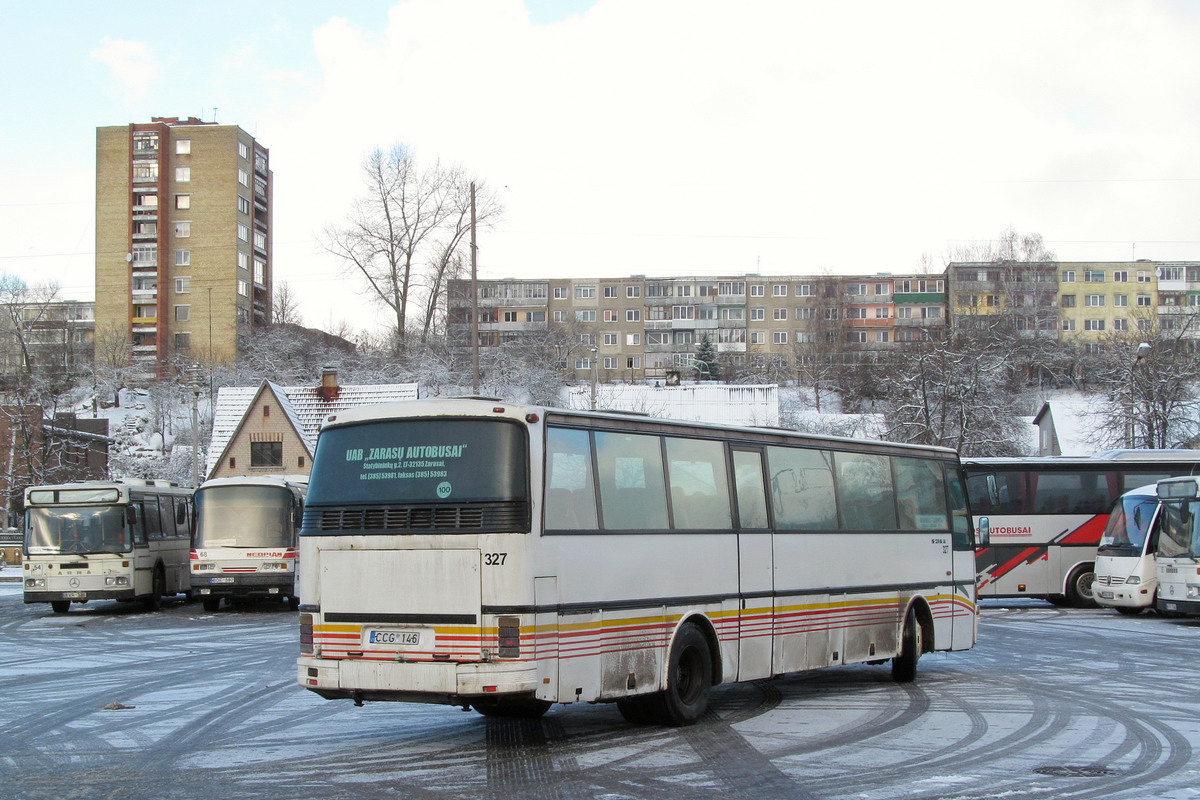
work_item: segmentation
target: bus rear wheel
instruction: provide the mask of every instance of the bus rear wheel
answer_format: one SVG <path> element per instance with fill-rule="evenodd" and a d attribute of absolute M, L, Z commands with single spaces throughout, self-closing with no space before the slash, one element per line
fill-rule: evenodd
<path fill-rule="evenodd" d="M 476 699 L 471 702 L 471 707 L 481 714 L 487 717 L 496 717 L 530 719 L 540 718 L 548 711 L 552 704 L 550 702 L 527 697 L 490 697 Z"/>
<path fill-rule="evenodd" d="M 51 601 L 51 606 L 54 613 L 60 614 L 68 612 L 71 601 L 67 600 L 61 601 Z"/>
<path fill-rule="evenodd" d="M 689 623 L 681 628 L 671 648 L 668 664 L 667 688 L 648 700 L 656 712 L 655 717 L 661 724 L 677 727 L 691 725 L 698 721 L 706 710 L 712 686 L 713 662 L 707 639 L 698 627 Z"/>
<path fill-rule="evenodd" d="M 922 627 L 917 617 L 915 608 L 910 608 L 906 616 L 903 630 L 901 636 L 901 648 L 898 655 L 892 659 L 892 675 L 894 680 L 901 683 L 911 682 L 916 679 L 917 664 L 924 645 Z"/>
<path fill-rule="evenodd" d="M 202 600 L 202 606 L 204 611 L 210 613 L 217 612 L 219 609 L 221 601 L 219 597 L 204 597 Z"/>

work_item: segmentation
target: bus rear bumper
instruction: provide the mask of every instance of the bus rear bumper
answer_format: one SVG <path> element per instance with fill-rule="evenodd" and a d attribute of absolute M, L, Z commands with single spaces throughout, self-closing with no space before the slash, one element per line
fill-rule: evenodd
<path fill-rule="evenodd" d="M 328 659 L 303 656 L 298 659 L 298 681 L 300 685 L 327 699 L 378 700 L 462 705 L 470 702 L 472 698 L 511 695 L 534 696 L 538 685 L 535 667 L 523 664 L 398 662 L 362 659 Z"/>
<path fill-rule="evenodd" d="M 280 596 L 295 596 L 294 573 L 283 575 L 204 576 L 197 574 L 192 575 L 192 589 L 194 594 L 201 597 L 225 597 L 234 598 Z M 228 577 L 233 577 L 232 583 L 214 582 Z"/>
<path fill-rule="evenodd" d="M 1118 589 L 1108 587 L 1094 586 L 1094 599 L 1098 606 L 1106 608 L 1133 608 L 1144 609 L 1153 607 L 1154 601 L 1153 587 L 1134 587 Z"/>
<path fill-rule="evenodd" d="M 1200 601 L 1193 601 L 1169 599 L 1165 599 L 1160 596 L 1157 602 L 1157 610 L 1170 614 L 1178 614 L 1190 616 L 1200 616 Z"/>

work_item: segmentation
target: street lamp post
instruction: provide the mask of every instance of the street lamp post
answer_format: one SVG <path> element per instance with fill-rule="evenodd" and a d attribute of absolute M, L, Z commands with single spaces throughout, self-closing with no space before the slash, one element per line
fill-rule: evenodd
<path fill-rule="evenodd" d="M 592 346 L 590 350 L 591 354 L 591 385 L 590 406 L 591 410 L 596 411 L 598 379 L 598 368 L 597 359 L 598 347 Z"/>
<path fill-rule="evenodd" d="M 1151 354 L 1152 348 L 1148 342 L 1143 342 L 1138 345 L 1133 362 L 1129 369 L 1126 389 L 1127 405 L 1125 444 L 1127 448 L 1133 449 L 1136 445 L 1134 413 L 1135 408 L 1134 397 L 1135 380 L 1137 367 L 1142 362 Z"/>
<path fill-rule="evenodd" d="M 199 380 L 200 368 L 198 364 L 194 364 L 190 371 L 193 394 L 192 409 L 192 482 L 193 488 L 198 488 L 199 483 L 198 446 L 198 402 L 201 390 Z"/>

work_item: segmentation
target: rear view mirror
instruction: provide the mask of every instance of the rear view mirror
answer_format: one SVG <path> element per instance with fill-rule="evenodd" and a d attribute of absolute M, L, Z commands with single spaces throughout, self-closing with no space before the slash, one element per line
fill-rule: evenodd
<path fill-rule="evenodd" d="M 977 544 L 980 546 L 988 546 L 990 542 L 990 523 L 988 517 L 985 516 L 978 519 L 977 534 Z"/>

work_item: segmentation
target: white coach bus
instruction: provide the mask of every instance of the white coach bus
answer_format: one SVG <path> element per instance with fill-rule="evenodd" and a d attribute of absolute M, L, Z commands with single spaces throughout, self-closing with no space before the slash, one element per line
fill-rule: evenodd
<path fill-rule="evenodd" d="M 486 715 L 537 716 L 554 703 L 614 701 L 629 721 L 692 724 L 704 712 L 712 686 L 855 662 L 891 663 L 895 680 L 912 681 L 922 652 L 970 649 L 977 639 L 974 536 L 959 459 L 953 450 L 813 436 L 777 430 L 721 427 L 620 414 L 557 410 L 476 398 L 409 401 L 344 412 L 328 418 L 319 436 L 300 539 L 300 684 L 328 699 L 417 701 L 469 706 Z"/>
<path fill-rule="evenodd" d="M 1036 597 L 1076 607 L 1094 607 L 1095 555 L 1113 503 L 1123 493 L 1168 477 L 1192 474 L 1200 470 L 1200 450 L 1117 450 L 1086 457 L 964 458 L 972 512 L 990 519 L 990 546 L 981 547 L 977 555 L 980 597 Z"/>
<path fill-rule="evenodd" d="M 260 476 L 211 479 L 202 484 L 195 494 L 197 526 L 192 552 L 192 584 L 206 611 L 216 612 L 223 598 L 231 601 L 274 597 L 288 603 L 292 609 L 298 608 L 298 595 L 295 589 L 298 532 L 300 527 L 307 482 L 307 476 Z"/>
<path fill-rule="evenodd" d="M 1158 528 L 1155 522 L 1159 505 L 1155 484 L 1125 492 L 1113 505 L 1095 557 L 1094 599 L 1100 607 L 1113 608 L 1122 614 L 1135 615 L 1155 606 L 1157 581 L 1156 572 L 1156 555 Z"/>
<path fill-rule="evenodd" d="M 1189 477 L 1159 481 L 1158 492 L 1160 501 L 1157 561 L 1158 594 L 1156 604 L 1158 610 L 1168 616 L 1200 616 L 1200 478 Z"/>
<path fill-rule="evenodd" d="M 150 611 L 159 608 L 163 597 L 190 592 L 188 563 L 193 523 L 192 489 L 182 488 L 168 481 L 120 480 L 28 487 L 25 491 L 25 556 L 23 566 L 25 603 L 49 602 L 55 613 L 67 613 L 71 604 L 106 599 L 128 601 L 141 600 Z"/>

